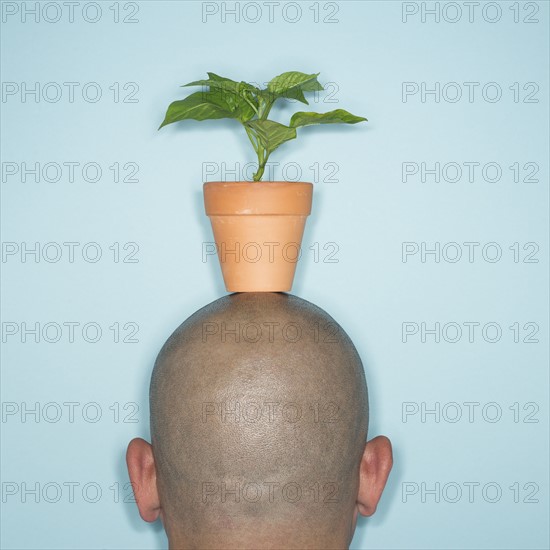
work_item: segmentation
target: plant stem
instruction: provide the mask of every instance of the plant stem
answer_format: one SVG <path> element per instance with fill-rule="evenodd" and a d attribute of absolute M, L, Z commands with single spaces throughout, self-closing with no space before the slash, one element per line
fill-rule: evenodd
<path fill-rule="evenodd" d="M 258 158 L 258 169 L 253 176 L 253 181 L 257 182 L 260 181 L 264 173 L 265 168 L 269 155 L 264 148 L 260 146 L 257 152 Z"/>
<path fill-rule="evenodd" d="M 258 161 L 258 170 L 254 173 L 253 178 L 254 182 L 260 181 L 263 175 L 269 154 L 268 154 L 266 149 L 262 146 L 254 131 L 245 125 L 244 126 L 250 141 L 252 144 L 257 155 Z"/>
<path fill-rule="evenodd" d="M 245 125 L 243 124 L 244 127 L 256 153 L 258 156 L 258 146 L 259 148 L 257 137 L 253 134 L 252 130 Z"/>
<path fill-rule="evenodd" d="M 269 100 L 260 100 L 260 105 L 258 113 L 258 118 L 261 119 L 266 120 L 272 107 L 274 102 L 268 99 Z"/>
<path fill-rule="evenodd" d="M 259 115 L 259 114 L 258 110 L 257 110 L 255 105 L 246 97 L 246 91 L 242 96 L 246 102 L 250 105 L 256 114 L 258 117 Z"/>
<path fill-rule="evenodd" d="M 260 181 L 264 173 L 266 164 L 269 157 L 269 154 L 265 148 L 261 145 L 260 141 L 253 131 L 249 127 L 245 126 L 245 129 L 257 155 L 258 159 L 258 168 L 253 177 L 253 181 L 256 182 Z M 259 120 L 266 120 L 273 105 L 273 101 L 259 97 L 259 106 L 256 112 Z"/>

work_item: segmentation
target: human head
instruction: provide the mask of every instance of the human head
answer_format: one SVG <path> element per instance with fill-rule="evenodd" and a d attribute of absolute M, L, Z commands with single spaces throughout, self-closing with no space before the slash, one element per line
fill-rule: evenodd
<path fill-rule="evenodd" d="M 170 336 L 157 357 L 151 379 L 150 400 L 152 446 L 141 439 L 134 439 L 128 447 L 127 462 L 140 514 L 148 522 L 161 517 L 172 548 L 346 548 L 351 542 L 358 514 L 370 515 L 374 512 L 392 465 L 391 443 L 383 435 L 366 443 L 368 422 L 368 396 L 363 366 L 355 347 L 343 329 L 322 309 L 298 297 L 281 293 L 239 293 L 219 299 L 193 314 Z"/>

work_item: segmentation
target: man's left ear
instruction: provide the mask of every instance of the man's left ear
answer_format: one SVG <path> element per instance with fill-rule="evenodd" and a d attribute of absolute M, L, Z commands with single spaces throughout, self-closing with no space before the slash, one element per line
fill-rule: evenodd
<path fill-rule="evenodd" d="M 135 498 L 141 518 L 145 521 L 149 522 L 153 522 L 159 517 L 161 510 L 156 480 L 156 472 L 154 458 L 152 448 L 150 444 L 141 438 L 135 438 L 129 443 L 126 455 L 127 467 Z"/>
<path fill-rule="evenodd" d="M 360 466 L 360 473 L 359 490 L 356 504 L 358 512 L 365 516 L 370 516 L 375 513 L 379 501 L 385 486 L 393 464 L 393 458 L 391 442 L 386 436 L 378 436 L 366 443 Z"/>

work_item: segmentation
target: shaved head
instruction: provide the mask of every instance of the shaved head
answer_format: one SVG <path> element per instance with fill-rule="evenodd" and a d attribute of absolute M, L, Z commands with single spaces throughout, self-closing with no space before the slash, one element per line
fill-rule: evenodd
<path fill-rule="evenodd" d="M 259 548 L 326 548 L 348 547 L 355 527 L 362 458 L 364 459 L 368 420 L 367 388 L 362 364 L 354 345 L 340 326 L 325 311 L 302 299 L 283 293 L 237 293 L 221 298 L 196 312 L 178 327 L 163 346 L 155 362 L 150 389 L 152 451 L 159 505 L 171 548 Z"/>

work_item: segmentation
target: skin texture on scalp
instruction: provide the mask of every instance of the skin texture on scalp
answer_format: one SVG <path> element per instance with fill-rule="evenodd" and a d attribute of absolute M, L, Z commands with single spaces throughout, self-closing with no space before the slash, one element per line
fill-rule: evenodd
<path fill-rule="evenodd" d="M 353 534 L 352 516 L 358 490 L 360 462 L 367 436 L 368 416 L 367 386 L 360 357 L 345 331 L 322 309 L 298 297 L 281 293 L 240 293 L 223 297 L 196 312 L 174 331 L 162 348 L 155 363 L 150 386 L 151 436 L 164 523 L 171 543 L 200 548 L 326 548 L 347 547 Z"/>

